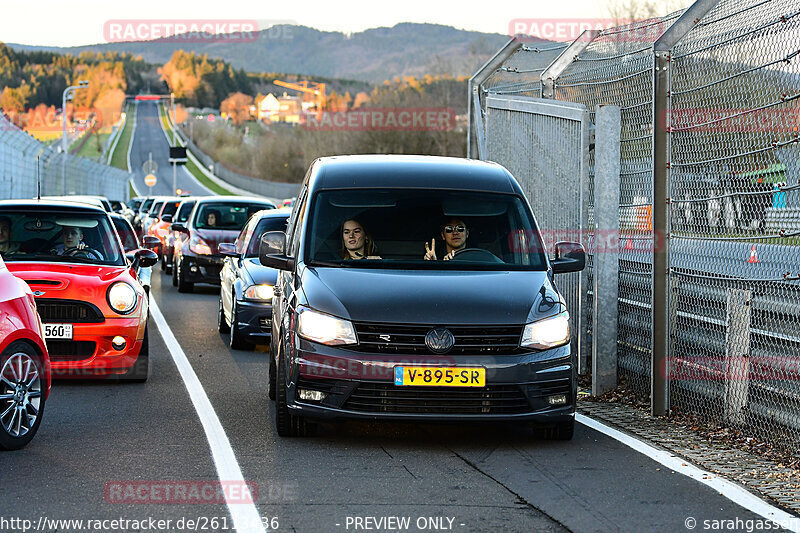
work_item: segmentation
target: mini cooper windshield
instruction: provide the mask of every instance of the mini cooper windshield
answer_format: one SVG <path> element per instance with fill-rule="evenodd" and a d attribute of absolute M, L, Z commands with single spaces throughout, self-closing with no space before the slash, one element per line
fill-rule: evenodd
<path fill-rule="evenodd" d="M 106 214 L 100 214 L 75 212 L 31 211 L 24 212 L 8 210 L 0 210 L 0 252 L 6 262 L 20 261 L 80 263 L 121 266 L 125 264 L 118 237 Z"/>
<path fill-rule="evenodd" d="M 544 250 L 538 230 L 522 198 L 511 194 L 485 193 L 412 189 L 324 190 L 317 195 L 311 207 L 310 222 L 307 233 L 309 255 L 304 258 L 310 264 L 333 264 L 379 268 L 427 268 L 513 270 L 545 270 L 547 266 Z"/>

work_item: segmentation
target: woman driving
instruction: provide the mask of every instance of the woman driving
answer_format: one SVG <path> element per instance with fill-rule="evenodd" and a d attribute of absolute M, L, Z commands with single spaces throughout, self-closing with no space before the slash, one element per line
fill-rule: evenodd
<path fill-rule="evenodd" d="M 345 260 L 374 259 L 382 259 L 376 253 L 374 241 L 366 231 L 361 223 L 354 219 L 348 219 L 342 224 L 341 235 L 341 240 L 340 257 Z"/>

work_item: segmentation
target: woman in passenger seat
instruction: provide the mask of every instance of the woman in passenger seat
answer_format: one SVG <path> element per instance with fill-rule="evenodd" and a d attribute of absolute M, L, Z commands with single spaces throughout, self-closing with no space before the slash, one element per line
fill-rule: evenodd
<path fill-rule="evenodd" d="M 382 259 L 376 253 L 376 247 L 373 239 L 366 231 L 361 223 L 354 219 L 348 219 L 342 224 L 341 235 L 341 240 L 340 257 L 345 260 L 374 259 Z"/>

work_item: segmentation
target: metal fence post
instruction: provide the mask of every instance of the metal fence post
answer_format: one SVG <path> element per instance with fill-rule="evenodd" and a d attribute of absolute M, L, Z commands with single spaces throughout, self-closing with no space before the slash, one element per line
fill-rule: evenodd
<path fill-rule="evenodd" d="M 652 210 L 653 232 L 652 309 L 651 414 L 657 417 L 669 412 L 669 394 L 670 306 L 669 282 L 670 270 L 670 184 L 669 167 L 670 157 L 668 111 L 670 107 L 670 68 L 671 50 L 720 0 L 696 0 L 653 44 L 654 59 L 653 72 L 653 206 Z"/>
<path fill-rule="evenodd" d="M 513 37 L 470 78 L 468 84 L 468 133 L 467 158 L 485 159 L 485 127 L 482 112 L 480 93 L 483 84 L 490 75 L 502 66 L 504 62 L 522 46 L 522 42 Z"/>
<path fill-rule="evenodd" d="M 666 119 L 669 103 L 669 51 L 655 51 L 654 71 L 653 124 L 653 238 L 652 311 L 651 414 L 657 417 L 666 414 L 669 409 L 668 367 L 669 343 L 669 245 L 669 178 L 668 163 L 669 159 L 668 134 L 665 124 L 660 123 L 661 116 Z"/>
<path fill-rule="evenodd" d="M 555 98 L 554 89 L 555 81 L 560 75 L 589 45 L 600 34 L 600 30 L 584 30 L 579 37 L 566 48 L 562 52 L 541 74 L 542 94 L 542 98 Z"/>
<path fill-rule="evenodd" d="M 748 402 L 751 308 L 752 294 L 751 290 L 735 289 L 728 289 L 727 296 L 726 343 L 725 372 L 725 418 L 730 422 L 737 425 L 742 425 L 746 423 L 747 419 L 746 407 Z"/>
<path fill-rule="evenodd" d="M 619 287 L 619 197 L 620 191 L 621 111 L 620 106 L 598 105 L 595 114 L 596 128 L 594 198 L 595 205 L 594 214 L 594 298 L 592 358 L 592 395 L 597 396 L 617 387 L 617 354 Z"/>

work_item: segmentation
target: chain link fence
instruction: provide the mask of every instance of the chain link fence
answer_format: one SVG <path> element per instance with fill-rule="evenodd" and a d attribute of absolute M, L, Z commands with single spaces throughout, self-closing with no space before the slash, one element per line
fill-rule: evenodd
<path fill-rule="evenodd" d="M 487 146 L 519 145 L 518 135 L 511 136 L 487 122 L 487 98 L 538 97 L 584 104 L 594 125 L 597 106 L 614 105 L 621 109 L 619 198 L 618 373 L 637 394 L 649 399 L 655 382 L 666 379 L 669 408 L 702 415 L 711 422 L 736 426 L 798 452 L 800 441 L 800 283 L 800 9 L 794 0 L 699 0 L 686 10 L 597 32 L 587 31 L 571 44 L 526 44 L 514 38 L 470 80 L 470 156 L 488 159 Z M 594 151 L 588 151 L 588 213 L 585 242 L 591 243 L 594 224 Z M 654 253 L 667 250 L 666 296 L 655 292 Z M 498 163 L 524 169 L 530 151 L 517 150 Z M 653 344 L 660 324 L 653 309 L 667 312 L 666 342 Z M 654 204 L 654 184 L 665 183 L 668 198 Z M 653 366 L 654 347 L 666 351 L 668 364 Z M 666 92 L 658 92 L 659 67 L 666 73 Z M 586 275 L 592 288 L 593 260 L 590 254 Z M 584 304 L 591 315 L 593 293 L 589 290 Z M 591 316 L 582 324 L 591 342 Z M 654 212 L 667 214 L 663 230 Z M 537 177 L 522 174 L 519 181 L 534 183 Z M 668 41 L 668 52 L 658 51 Z M 662 134 L 664 145 L 655 142 Z"/>
<path fill-rule="evenodd" d="M 130 174 L 121 170 L 94 162 L 85 158 L 62 153 L 57 149 L 57 142 L 49 146 L 38 141 L 14 125 L 0 114 L 0 192 L 3 199 L 26 199 L 35 198 L 40 191 L 41 196 L 82 194 L 102 195 L 115 200 L 128 200 Z"/>

